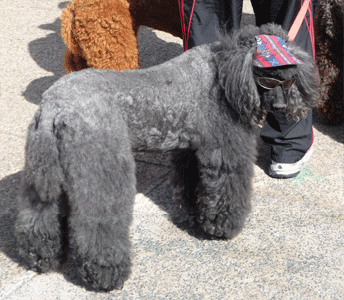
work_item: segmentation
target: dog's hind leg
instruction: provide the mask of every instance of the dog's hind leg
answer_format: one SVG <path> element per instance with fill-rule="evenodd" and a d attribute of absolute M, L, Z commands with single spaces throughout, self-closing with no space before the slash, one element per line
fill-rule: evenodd
<path fill-rule="evenodd" d="M 251 182 L 253 175 L 253 164 L 248 155 L 243 154 L 239 152 L 233 153 L 224 147 L 218 149 L 214 149 L 205 153 L 198 153 L 200 178 L 200 182 L 198 191 L 199 211 L 198 221 L 203 230 L 211 235 L 230 239 L 236 236 L 242 230 L 247 216 L 251 208 Z"/>
<path fill-rule="evenodd" d="M 198 162 L 196 157 L 194 151 L 188 150 L 182 150 L 172 154 L 171 165 L 171 181 L 173 188 L 173 198 L 176 202 L 180 204 L 180 208 L 186 213 L 192 215 L 197 214 L 197 189 L 199 182 L 199 177 Z"/>
<path fill-rule="evenodd" d="M 132 219 L 133 207 L 136 191 L 135 166 L 125 123 L 114 125 L 121 119 L 119 116 L 112 119 L 108 117 L 101 117 L 102 122 L 99 127 L 86 124 L 83 128 L 82 122 L 75 120 L 75 126 L 72 131 L 68 125 L 60 131 L 63 143 L 61 147 L 61 161 L 66 173 L 67 180 L 66 189 L 68 194 L 70 207 L 69 225 L 70 247 L 78 265 L 79 272 L 83 280 L 95 290 L 104 290 L 121 289 L 125 280 L 129 277 L 131 265 L 130 254 L 129 226 Z M 109 130 L 107 122 L 115 126 L 116 130 Z"/>

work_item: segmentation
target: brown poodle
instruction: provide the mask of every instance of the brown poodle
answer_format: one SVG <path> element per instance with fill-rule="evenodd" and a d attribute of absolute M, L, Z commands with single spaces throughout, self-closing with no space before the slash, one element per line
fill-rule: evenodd
<path fill-rule="evenodd" d="M 344 121 L 344 109 L 343 86 L 343 30 L 344 0 L 320 0 L 318 4 L 315 19 L 315 35 L 316 61 L 319 68 L 321 88 L 321 98 L 318 110 L 325 122 L 335 125 Z"/>
<path fill-rule="evenodd" d="M 182 37 L 181 27 L 178 4 L 178 0 L 71 0 L 67 8 L 63 10 L 62 17 L 62 36 L 67 47 L 64 59 L 64 66 L 67 73 L 90 67 L 102 69 L 113 69 L 118 70 L 135 69 L 139 68 L 139 56 L 137 38 L 138 31 L 141 25 L 170 33 L 175 36 Z"/>

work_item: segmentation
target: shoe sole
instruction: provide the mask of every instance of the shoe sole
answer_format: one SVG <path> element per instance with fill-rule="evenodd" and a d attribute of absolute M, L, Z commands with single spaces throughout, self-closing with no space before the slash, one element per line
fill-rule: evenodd
<path fill-rule="evenodd" d="M 300 174 L 302 168 L 309 160 L 312 155 L 314 150 L 313 145 L 312 145 L 310 149 L 309 149 L 301 160 L 294 164 L 298 164 L 296 168 L 297 168 L 297 171 L 292 173 L 289 172 L 292 170 L 283 170 L 282 168 L 281 172 L 280 172 L 273 170 L 272 169 L 270 165 L 269 171 L 269 175 L 274 178 L 282 179 L 286 179 L 293 178 Z"/>

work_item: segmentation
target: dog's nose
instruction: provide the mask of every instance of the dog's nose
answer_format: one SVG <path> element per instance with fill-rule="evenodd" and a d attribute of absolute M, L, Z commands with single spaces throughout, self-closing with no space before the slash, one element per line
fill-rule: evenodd
<path fill-rule="evenodd" d="M 277 103 L 273 103 L 272 105 L 273 111 L 284 111 L 286 108 L 286 104 L 278 102 Z"/>

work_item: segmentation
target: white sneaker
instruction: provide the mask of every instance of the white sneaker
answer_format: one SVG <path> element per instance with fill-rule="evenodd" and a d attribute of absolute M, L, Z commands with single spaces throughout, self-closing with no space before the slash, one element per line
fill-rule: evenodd
<path fill-rule="evenodd" d="M 313 143 L 301 160 L 298 161 L 294 163 L 289 164 L 287 163 L 278 163 L 272 160 L 272 163 L 270 167 L 269 172 L 270 176 L 276 178 L 292 178 L 297 176 L 300 172 L 303 166 L 310 158 L 313 153 Z"/>

